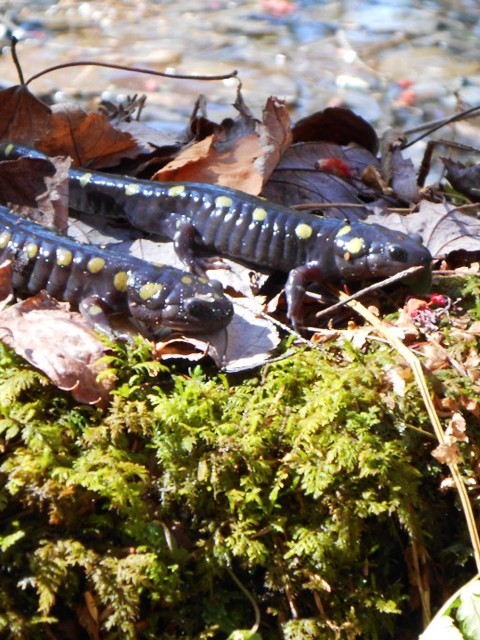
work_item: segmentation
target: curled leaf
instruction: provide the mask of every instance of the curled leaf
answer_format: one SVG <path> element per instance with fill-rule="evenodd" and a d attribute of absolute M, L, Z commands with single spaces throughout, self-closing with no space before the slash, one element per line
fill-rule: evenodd
<path fill-rule="evenodd" d="M 97 383 L 97 376 L 102 367 L 96 363 L 107 352 L 107 347 L 95 337 L 91 329 L 80 316 L 67 310 L 68 305 L 56 302 L 45 293 L 41 293 L 3 311 L 0 315 L 0 339 L 34 366 L 43 371 L 58 388 L 71 392 L 74 398 L 80 403 L 104 405 L 107 400 L 114 381 L 109 377 Z"/>

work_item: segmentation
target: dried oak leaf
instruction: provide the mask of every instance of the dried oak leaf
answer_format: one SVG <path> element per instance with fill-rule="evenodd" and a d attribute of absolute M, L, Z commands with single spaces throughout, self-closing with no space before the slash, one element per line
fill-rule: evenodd
<path fill-rule="evenodd" d="M 319 141 L 330 142 L 340 145 L 347 145 L 353 142 L 366 149 L 375 155 L 378 151 L 379 143 L 377 135 L 373 127 L 365 120 L 349 109 L 341 107 L 330 107 L 310 115 L 296 122 L 292 129 L 293 142 Z"/>
<path fill-rule="evenodd" d="M 401 129 L 395 128 L 390 128 L 385 131 L 380 141 L 381 161 L 381 177 L 387 188 L 391 188 L 397 196 L 409 202 L 418 202 L 420 198 L 416 171 L 412 161 L 403 157 L 401 150 L 402 146 L 405 141 L 405 134 Z"/>
<path fill-rule="evenodd" d="M 46 190 L 45 178 L 53 176 L 55 172 L 55 168 L 50 160 L 46 159 L 22 157 L 17 159 L 0 162 L 0 191 L 2 203 L 21 205 L 32 208 L 37 206 L 37 198 L 41 196 Z"/>
<path fill-rule="evenodd" d="M 460 453 L 458 445 L 454 443 L 455 444 L 439 444 L 431 453 L 432 456 L 436 458 L 439 462 L 444 463 L 450 465 L 458 464 L 460 461 Z"/>
<path fill-rule="evenodd" d="M 39 137 L 49 137 L 51 128 L 51 108 L 34 96 L 25 85 L 16 85 L 0 91 L 0 142 L 13 142 L 33 146 L 35 141 Z"/>
<path fill-rule="evenodd" d="M 419 233 L 422 237 L 425 244 L 435 258 L 441 258 L 455 251 L 480 252 L 480 220 L 459 211 L 452 205 L 445 203 L 434 203 L 424 200 L 420 202 L 418 210 L 414 213 L 404 216 L 394 213 L 386 215 L 373 215 L 369 217 L 369 221 L 378 223 L 389 228 L 400 230 L 408 234 Z"/>
<path fill-rule="evenodd" d="M 391 185 L 394 192 L 397 196 L 409 202 L 415 203 L 419 201 L 419 189 L 417 183 L 417 173 L 413 163 L 409 158 L 404 158 L 400 150 L 395 150 L 392 155 L 392 174 Z"/>
<path fill-rule="evenodd" d="M 97 383 L 97 376 L 103 367 L 97 362 L 108 350 L 94 335 L 90 327 L 82 320 L 80 315 L 67 311 L 68 304 L 56 302 L 45 293 L 41 293 L 36 296 L 11 306 L 0 314 L 0 339 L 31 364 L 44 372 L 51 381 L 59 388 L 70 392 L 78 402 L 89 404 L 105 405 L 114 381 L 110 378 Z"/>
<path fill-rule="evenodd" d="M 257 300 L 244 298 L 240 302 L 234 298 L 235 314 L 227 329 L 227 343 L 222 365 L 223 370 L 229 372 L 246 371 L 265 364 L 271 356 L 272 351 L 279 345 L 280 339 L 278 330 L 269 319 L 258 315 L 263 309 Z"/>
<path fill-rule="evenodd" d="M 262 310 L 258 302 L 247 299 L 234 299 L 235 315 L 225 331 L 208 334 L 199 338 L 174 338 L 165 342 L 159 342 L 156 346 L 156 356 L 164 360 L 173 359 L 184 359 L 195 361 L 209 355 L 218 367 L 227 372 L 236 372 L 250 370 L 266 363 L 271 356 L 271 352 L 278 346 L 280 339 L 277 329 L 269 319 L 256 315 Z"/>
<path fill-rule="evenodd" d="M 453 415 L 445 431 L 445 442 L 432 451 L 432 455 L 441 462 L 448 464 L 457 464 L 460 460 L 460 452 L 457 442 L 468 442 L 468 438 L 465 432 L 466 430 L 466 424 L 465 420 L 461 414 L 457 412 L 453 414 Z"/>
<path fill-rule="evenodd" d="M 55 173 L 51 176 L 45 176 L 46 191 L 37 197 L 37 205 L 44 215 L 42 219 L 42 224 L 47 224 L 62 233 L 67 233 L 69 216 L 69 171 L 71 164 L 71 159 L 68 157 L 58 157 L 50 159 L 55 168 Z"/>
<path fill-rule="evenodd" d="M 319 142 L 307 142 L 292 145 L 283 155 L 262 192 L 264 197 L 287 206 L 306 203 L 335 203 L 334 212 L 330 209 L 325 214 L 330 216 L 334 213 L 342 217 L 365 217 L 364 199 L 373 199 L 376 195 L 359 179 L 366 167 L 379 165 L 376 159 L 369 151 L 355 147 L 344 149 L 336 144 Z M 339 175 L 331 161 L 343 162 L 344 170 L 343 175 Z M 355 204 L 360 206 L 342 208 L 339 204 Z M 360 192 L 364 196 L 363 200 L 359 198 Z M 349 175 L 345 175 L 347 167 Z"/>
<path fill-rule="evenodd" d="M 460 162 L 443 157 L 441 159 L 446 169 L 446 177 L 453 187 L 459 192 L 465 195 L 473 201 L 480 202 L 480 164 L 475 164 L 471 166 L 466 166 Z"/>
<path fill-rule="evenodd" d="M 254 118 L 244 103 L 239 92 L 235 106 L 240 113 L 235 120 L 226 121 L 212 134 L 186 148 L 172 161 L 154 175 L 153 179 L 165 181 L 200 181 L 235 188 L 254 195 L 259 194 L 264 184 L 284 151 L 289 145 L 291 140 L 289 116 L 284 104 L 273 98 L 269 98 L 264 109 L 262 122 Z"/>
<path fill-rule="evenodd" d="M 47 226 L 66 232 L 68 219 L 68 188 L 70 159 L 44 159 L 23 157 L 17 159 L 0 162 L 0 199 L 1 203 L 9 206 L 18 212 L 23 213 Z"/>
<path fill-rule="evenodd" d="M 456 412 L 453 415 L 445 431 L 445 438 L 447 443 L 451 444 L 457 442 L 468 442 L 468 437 L 465 432 L 466 432 L 466 422 L 464 418 L 460 413 Z"/>
<path fill-rule="evenodd" d="M 36 145 L 37 149 L 51 156 L 71 156 L 74 165 L 95 168 L 109 167 L 117 165 L 123 158 L 135 158 L 140 154 L 152 149 L 140 145 L 130 133 L 113 126 L 105 115 L 101 113 L 87 113 L 77 105 L 67 103 L 52 106 L 51 129 L 49 133 L 40 137 Z"/>
<path fill-rule="evenodd" d="M 11 261 L 8 260 L 0 264 L 0 313 L 13 299 L 13 284 L 12 280 L 13 276 L 13 267 Z"/>

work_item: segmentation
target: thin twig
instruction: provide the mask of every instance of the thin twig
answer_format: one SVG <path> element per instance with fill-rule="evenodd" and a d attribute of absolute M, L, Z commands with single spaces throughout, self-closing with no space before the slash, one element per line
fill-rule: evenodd
<path fill-rule="evenodd" d="M 442 128 L 448 124 L 464 119 L 475 112 L 480 110 L 480 106 L 476 106 L 461 112 L 440 121 L 415 139 L 411 141 L 401 145 L 401 149 L 403 150 L 415 144 L 424 138 L 430 135 L 436 131 Z"/>
<path fill-rule="evenodd" d="M 344 306 L 349 302 L 357 299 L 375 290 L 395 282 L 420 270 L 424 270 L 424 267 L 419 266 L 415 266 L 407 269 L 379 282 L 373 284 L 349 296 L 336 303 L 317 313 L 315 317 L 318 319 L 326 315 L 329 315 L 338 309 Z M 316 300 L 322 300 L 321 296 L 312 292 L 307 291 L 305 295 Z"/>
<path fill-rule="evenodd" d="M 17 38 L 15 36 L 11 36 L 11 55 L 19 77 L 20 84 L 24 86 L 24 78 L 22 70 L 16 53 L 16 46 L 18 42 Z"/>
<path fill-rule="evenodd" d="M 135 73 L 140 73 L 174 79 L 196 80 L 207 81 L 213 81 L 224 80 L 232 78 L 238 78 L 238 71 L 236 70 L 228 74 L 218 75 L 177 74 L 157 71 L 151 69 L 140 67 L 133 67 L 110 63 L 91 61 L 79 61 L 56 65 L 42 71 L 30 77 L 25 84 L 26 85 L 46 74 L 56 70 L 79 66 L 95 66 L 99 67 L 110 68 L 127 71 Z M 13 54 L 13 46 L 12 48 L 12 56 Z"/>
<path fill-rule="evenodd" d="M 241 582 L 232 570 L 227 566 L 226 569 L 230 576 L 237 586 L 248 600 L 252 606 L 254 610 L 255 620 L 254 624 L 250 630 L 250 632 L 252 635 L 257 632 L 260 625 L 261 620 L 260 611 L 258 606 L 255 600 L 251 594 Z"/>
<path fill-rule="evenodd" d="M 417 586 L 422 606 L 422 617 L 423 626 L 425 627 L 431 622 L 431 614 L 430 591 L 425 589 L 423 582 L 417 543 L 415 540 L 412 540 L 412 554 L 414 569 L 417 581 Z"/>
<path fill-rule="evenodd" d="M 300 211 L 302 210 L 315 209 L 342 208 L 361 208 L 368 209 L 370 206 L 362 203 L 352 203 L 332 202 L 334 203 L 326 202 L 313 202 L 311 203 L 306 203 L 290 205 L 289 204 L 290 208 Z"/>

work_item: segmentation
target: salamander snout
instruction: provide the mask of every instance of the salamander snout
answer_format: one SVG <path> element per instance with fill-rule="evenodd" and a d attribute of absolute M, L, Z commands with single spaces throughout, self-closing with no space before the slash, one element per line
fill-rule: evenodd
<path fill-rule="evenodd" d="M 233 304 L 223 293 L 220 283 L 213 285 L 205 279 L 164 267 L 161 279 L 153 265 L 149 265 L 140 273 L 131 274 L 129 278 L 128 303 L 131 315 L 139 321 L 152 328 L 160 326 L 188 333 L 205 333 L 218 331 L 226 326 L 233 316 Z"/>
<path fill-rule="evenodd" d="M 207 294 L 206 296 L 198 295 L 184 301 L 184 311 L 185 317 L 190 317 L 195 323 L 202 327 L 205 332 L 212 331 L 225 327 L 233 316 L 233 304 L 224 296 Z"/>

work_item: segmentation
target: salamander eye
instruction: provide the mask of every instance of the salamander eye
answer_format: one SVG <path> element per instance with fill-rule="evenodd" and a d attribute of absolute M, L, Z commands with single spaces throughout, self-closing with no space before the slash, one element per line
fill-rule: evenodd
<path fill-rule="evenodd" d="M 408 260 L 408 252 L 401 247 L 397 245 L 389 246 L 389 254 L 391 259 L 396 262 L 406 263 Z"/>

